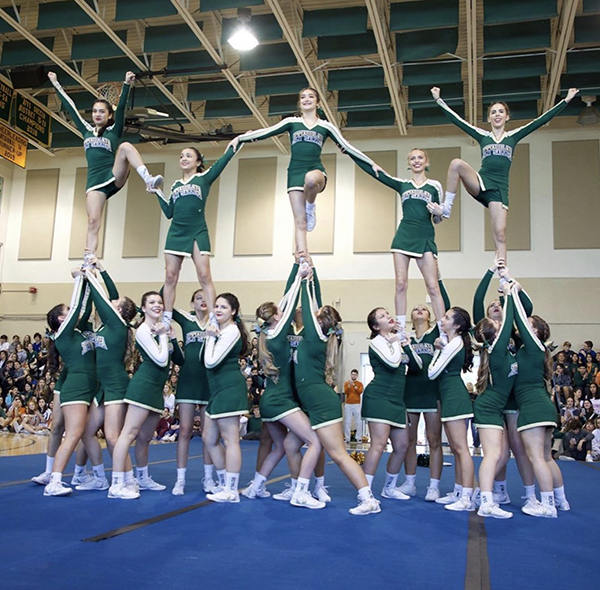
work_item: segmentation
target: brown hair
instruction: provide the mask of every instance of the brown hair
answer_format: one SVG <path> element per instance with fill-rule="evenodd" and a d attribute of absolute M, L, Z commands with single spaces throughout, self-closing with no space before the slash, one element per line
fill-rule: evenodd
<path fill-rule="evenodd" d="M 242 349 L 239 356 L 244 357 L 248 355 L 250 351 L 250 341 L 248 332 L 240 316 L 240 304 L 238 299 L 234 294 L 227 292 L 219 294 L 215 297 L 215 301 L 220 298 L 225 299 L 232 308 L 232 318 L 236 324 L 240 332 L 242 341 Z"/>
<path fill-rule="evenodd" d="M 197 159 L 199 163 L 197 165 L 197 172 L 203 172 L 205 169 L 204 157 L 202 153 L 196 148 L 192 146 L 188 146 L 188 147 L 182 149 L 188 149 L 192 151 L 196 154 Z"/>
<path fill-rule="evenodd" d="M 490 115 L 493 107 L 493 106 L 498 104 L 504 107 L 505 110 L 508 117 L 510 117 L 510 109 L 506 102 L 500 101 L 493 101 L 488 107 L 488 119 Z"/>
<path fill-rule="evenodd" d="M 451 307 L 449 311 L 451 311 L 454 324 L 457 326 L 457 334 L 462 338 L 465 352 L 465 361 L 462 368 L 462 372 L 469 372 L 473 365 L 473 354 L 471 338 L 469 332 L 471 328 L 471 319 L 469 313 L 464 308 L 458 307 Z"/>
<path fill-rule="evenodd" d="M 544 346 L 545 351 L 544 364 L 544 378 L 548 387 L 551 380 L 553 371 L 552 368 L 552 359 L 550 351 L 545 344 L 550 339 L 550 328 L 546 321 L 539 316 L 533 314 L 530 318 L 534 329 L 538 338 Z"/>
<path fill-rule="evenodd" d="M 474 333 L 475 340 L 482 345 L 480 352 L 480 362 L 478 372 L 478 377 L 476 385 L 476 389 L 479 393 L 483 393 L 488 385 L 490 372 L 489 367 L 489 347 L 496 337 L 497 332 L 495 324 L 489 318 L 484 318 L 475 326 Z"/>
<path fill-rule="evenodd" d="M 273 318 L 277 313 L 278 309 L 274 302 L 265 302 L 258 307 L 256 311 L 256 317 L 264 322 L 263 328 L 260 332 L 258 338 L 258 357 L 259 363 L 262 368 L 265 375 L 277 383 L 279 376 L 279 368 L 274 365 L 274 359 L 272 354 L 269 350 L 267 344 L 267 339 L 265 331 L 272 322 Z"/>
<path fill-rule="evenodd" d="M 101 137 L 108 127 L 115 124 L 114 116 L 115 112 L 113 107 L 108 100 L 104 99 L 98 99 L 94 101 L 93 106 L 100 103 L 106 106 L 109 114 L 109 118 L 107 124 L 99 127 L 97 135 Z"/>
<path fill-rule="evenodd" d="M 60 316 L 64 314 L 65 304 L 60 304 L 53 307 L 47 314 L 47 322 L 51 332 L 56 333 L 60 327 L 61 323 L 58 319 Z M 54 373 L 57 371 L 59 364 L 59 355 L 53 339 L 49 339 L 47 348 L 48 352 L 48 369 Z"/>
<path fill-rule="evenodd" d="M 312 91 L 315 95 L 317 99 L 317 104 L 320 104 L 321 100 L 321 98 L 319 92 L 314 88 L 309 86 L 304 88 L 303 88 L 299 91 L 298 98 L 298 106 L 299 104 L 300 98 L 303 92 L 308 91 L 306 90 Z"/>
<path fill-rule="evenodd" d="M 328 385 L 335 388 L 336 382 L 336 371 L 338 360 L 340 343 L 334 330 L 338 324 L 342 321 L 340 314 L 334 307 L 326 305 L 321 308 L 317 316 L 323 334 L 328 338 L 327 343 L 325 373 L 325 380 Z"/>
<path fill-rule="evenodd" d="M 375 329 L 377 323 L 376 316 L 378 311 L 385 308 L 380 307 L 376 307 L 368 314 L 367 318 L 367 322 L 368 326 L 371 331 L 369 338 L 372 339 L 381 333 Z"/>

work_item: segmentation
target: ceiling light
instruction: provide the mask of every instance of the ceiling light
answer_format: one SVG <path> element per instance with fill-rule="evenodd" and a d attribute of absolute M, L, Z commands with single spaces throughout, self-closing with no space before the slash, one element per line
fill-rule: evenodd
<path fill-rule="evenodd" d="M 247 51 L 256 47 L 259 43 L 255 36 L 250 29 L 249 24 L 251 17 L 251 12 L 249 8 L 239 8 L 237 18 L 238 23 L 232 36 L 228 39 L 228 43 L 238 51 Z"/>
<path fill-rule="evenodd" d="M 579 116 L 576 122 L 581 125 L 591 125 L 600 123 L 600 114 L 596 108 L 592 106 L 592 103 L 595 102 L 596 98 L 595 96 L 583 96 L 582 99 L 586 104 L 586 105 Z"/>

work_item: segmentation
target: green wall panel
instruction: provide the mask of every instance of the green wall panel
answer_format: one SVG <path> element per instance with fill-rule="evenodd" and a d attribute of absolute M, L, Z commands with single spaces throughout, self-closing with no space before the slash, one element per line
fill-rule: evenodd
<path fill-rule="evenodd" d="M 484 10 L 484 24 L 495 24 L 552 18 L 558 16 L 557 4 L 557 0 L 523 0 L 508 2 L 505 0 L 486 0 L 483 4 Z"/>
<path fill-rule="evenodd" d="M 403 66 L 403 84 L 408 86 L 415 85 L 435 85 L 440 86 L 446 83 L 461 82 L 461 61 L 450 61 L 442 63 L 438 62 L 423 63 L 412 65 Z"/>
<path fill-rule="evenodd" d="M 180 24 L 169 26 L 157 26 L 146 28 L 145 33 L 144 51 L 148 53 L 163 51 L 170 51 L 179 49 L 200 48 L 200 42 L 196 37 L 187 24 Z M 203 23 L 196 22 L 201 28 Z"/>
<path fill-rule="evenodd" d="M 258 46 L 250 52 L 240 52 L 240 69 L 243 71 L 249 71 L 294 66 L 298 63 L 292 50 L 287 43 L 276 43 L 278 44 L 262 45 Z"/>
<path fill-rule="evenodd" d="M 140 69 L 127 57 L 116 57 L 118 58 L 106 59 L 102 59 L 98 61 L 98 83 L 117 82 L 121 82 L 124 80 L 126 71 L 132 71 L 136 72 Z M 143 56 L 139 56 L 139 59 L 143 62 Z"/>
<path fill-rule="evenodd" d="M 289 95 L 285 95 L 271 96 L 269 104 L 269 116 L 291 115 L 297 112 L 298 108 L 298 94 L 291 94 Z"/>
<path fill-rule="evenodd" d="M 378 88 L 384 86 L 384 76 L 382 67 L 364 67 L 362 68 L 356 68 L 336 70 L 330 70 L 328 74 L 328 88 L 330 91 L 337 90 L 371 88 Z"/>
<path fill-rule="evenodd" d="M 378 110 L 349 112 L 347 119 L 347 127 L 368 127 L 391 126 L 395 126 L 395 115 L 392 108 Z"/>
<path fill-rule="evenodd" d="M 72 48 L 71 55 L 72 59 L 78 60 L 115 57 L 123 55 L 121 49 L 103 32 L 97 33 L 79 35 L 74 35 L 72 41 Z M 115 31 L 117 35 L 123 42 L 127 43 L 127 30 Z"/>
<path fill-rule="evenodd" d="M 335 9 L 312 11 L 305 11 L 303 23 L 303 37 L 320 37 L 342 35 L 362 34 L 367 32 L 367 17 L 368 15 L 366 7 L 354 7 L 356 8 Z"/>
<path fill-rule="evenodd" d="M 550 47 L 551 40 L 550 35 L 550 20 L 544 20 L 540 21 L 535 21 L 489 26 L 484 26 L 484 49 L 485 53 L 504 52 L 518 50 Z"/>
<path fill-rule="evenodd" d="M 575 43 L 596 43 L 600 41 L 600 15 L 587 15 L 585 16 L 576 17 L 575 22 Z"/>
<path fill-rule="evenodd" d="M 450 121 L 443 112 L 437 105 L 430 108 L 417 109 L 413 111 L 412 124 L 413 126 L 446 125 L 451 125 Z M 462 117 L 464 117 L 464 104 L 453 106 L 453 110 L 458 113 Z"/>
<path fill-rule="evenodd" d="M 345 111 L 373 109 L 389 109 L 391 102 L 390 94 L 387 88 L 381 88 L 377 89 L 343 90 L 338 92 L 338 110 Z"/>
<path fill-rule="evenodd" d="M 483 79 L 494 80 L 492 79 L 526 78 L 532 76 L 540 76 L 546 74 L 546 57 L 543 55 L 536 55 L 532 56 L 517 56 L 508 58 L 484 60 L 484 72 Z"/>
<path fill-rule="evenodd" d="M 533 78 L 521 79 L 491 80 L 484 80 L 482 84 L 482 100 L 485 109 L 493 100 L 498 100 L 508 102 L 515 100 L 521 101 L 528 100 L 533 100 L 541 98 L 541 89 L 539 77 L 531 77 Z"/>
<path fill-rule="evenodd" d="M 175 6 L 170 2 L 166 2 L 163 0 L 117 0 L 116 5 L 116 14 L 115 21 L 135 20 L 149 18 L 169 16 L 178 14 Z"/>
<path fill-rule="evenodd" d="M 275 95 L 284 95 L 292 93 L 297 97 L 300 90 L 308 85 L 308 83 L 304 74 L 292 74 L 288 75 L 265 76 L 256 78 L 256 85 L 255 92 L 256 96 Z"/>
<path fill-rule="evenodd" d="M 213 82 L 193 84 L 189 84 L 187 97 L 188 101 L 198 101 L 220 99 L 234 98 L 238 97 L 238 94 L 231 84 L 227 81 L 221 82 Z"/>
<path fill-rule="evenodd" d="M 0 19 L 0 32 L 1 34 L 9 32 L 13 32 L 14 30 L 12 26 L 2 19 Z M 5 6 L 1 8 L 9 15 L 9 16 L 15 20 L 17 20 L 15 10 L 10 6 Z M 21 7 L 20 5 L 17 5 L 17 9 L 20 11 Z"/>
<path fill-rule="evenodd" d="M 459 22 L 459 5 L 458 0 L 421 0 L 417 2 L 403 2 L 391 4 L 390 13 L 390 31 L 402 31 L 420 29 L 430 29 L 436 27 L 441 27 L 458 26 Z"/>
<path fill-rule="evenodd" d="M 433 99 L 430 90 L 432 85 L 416 86 L 411 85 L 408 90 L 409 108 L 414 109 L 431 108 L 433 105 Z M 462 105 L 464 102 L 464 91 L 462 82 L 456 83 L 443 84 L 442 95 L 444 100 L 449 106 Z"/>
<path fill-rule="evenodd" d="M 425 30 L 400 33 L 396 35 L 396 57 L 397 61 L 401 62 L 426 59 L 440 56 L 449 53 L 456 53 L 458 41 L 458 28 L 445 28 L 443 29 Z"/>
<path fill-rule="evenodd" d="M 600 50 L 595 51 L 586 51 L 578 53 L 567 53 L 567 65 L 566 70 L 569 74 L 580 73 L 595 73 L 600 72 Z"/>
<path fill-rule="evenodd" d="M 7 41 L 3 43 L 2 50 L 2 55 L 0 63 L 1 66 L 14 66 L 30 64 L 42 62 L 46 63 L 51 61 L 48 57 L 26 40 L 20 40 L 16 41 Z M 52 50 L 54 45 L 54 37 L 38 38 L 48 49 Z"/>
<path fill-rule="evenodd" d="M 94 24 L 93 20 L 74 2 L 66 1 L 39 4 L 39 12 L 37 30 L 59 29 L 63 27 L 68 23 L 69 27 L 81 26 Z M 88 4 L 92 5 L 88 0 Z"/>
<path fill-rule="evenodd" d="M 376 42 L 372 32 L 361 34 L 323 37 L 318 37 L 318 59 L 327 59 L 369 54 L 375 54 L 378 52 Z"/>
<path fill-rule="evenodd" d="M 200 5 L 200 10 L 204 12 L 211 11 L 229 9 L 233 8 L 254 6 L 263 4 L 265 0 L 201 0 Z"/>
<path fill-rule="evenodd" d="M 251 116 L 252 113 L 242 99 L 233 99 L 229 100 L 211 100 L 206 102 L 204 117 L 205 119 L 218 118 L 238 117 Z"/>
<path fill-rule="evenodd" d="M 182 69 L 198 67 L 199 68 L 204 68 L 213 66 L 215 62 L 205 50 L 200 50 L 198 51 L 194 51 L 171 53 L 168 54 L 167 65 L 167 69 Z"/>

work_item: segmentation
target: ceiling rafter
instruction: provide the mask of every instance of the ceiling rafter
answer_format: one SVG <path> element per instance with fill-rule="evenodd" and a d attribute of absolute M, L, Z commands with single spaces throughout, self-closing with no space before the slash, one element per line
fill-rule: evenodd
<path fill-rule="evenodd" d="M 74 0 L 78 5 L 102 30 L 141 71 L 149 71 L 148 66 L 138 58 L 132 50 L 128 47 L 95 10 L 90 7 L 84 0 Z M 203 133 L 208 133 L 205 127 L 201 125 L 192 113 L 182 102 L 178 100 L 170 90 L 159 80 L 152 76 L 151 81 L 189 121 L 192 126 Z"/>
<path fill-rule="evenodd" d="M 195 21 L 192 15 L 181 0 L 171 0 L 172 4 L 176 7 L 180 15 L 191 30 L 217 65 L 224 65 L 219 53 L 213 46 L 205 34 Z M 221 72 L 230 83 L 258 121 L 265 127 L 269 127 L 271 125 L 262 114 L 258 108 L 250 95 L 243 87 L 232 72 L 228 69 L 225 69 Z M 287 154 L 287 149 L 278 137 L 273 137 L 272 140 L 278 147 L 282 153 Z M 75 0 L 82 3 L 85 0 Z"/>
<path fill-rule="evenodd" d="M 389 48 L 391 44 L 389 37 L 385 31 L 390 29 L 384 24 L 382 17 L 382 7 L 378 0 L 365 0 L 371 24 L 377 45 L 379 55 L 383 69 L 385 81 L 389 92 L 398 128 L 401 135 L 407 135 L 407 117 L 405 108 L 400 99 L 400 85 L 395 71 L 392 65 Z"/>
<path fill-rule="evenodd" d="M 298 64 L 305 76 L 310 86 L 314 87 L 320 94 L 324 98 L 321 102 L 321 106 L 327 118 L 332 124 L 337 125 L 337 118 L 330 106 L 325 99 L 326 95 L 324 87 L 319 83 L 304 54 L 302 44 L 298 40 L 296 29 L 290 25 L 280 5 L 278 0 L 264 0 L 266 4 L 270 7 L 279 24 L 288 43 L 295 55 Z"/>
<path fill-rule="evenodd" d="M 477 29 L 477 0 L 465 0 L 466 10 L 467 52 L 467 85 L 468 103 L 467 120 L 473 125 L 477 125 L 478 89 L 478 52 Z"/>
<path fill-rule="evenodd" d="M 561 11 L 558 18 L 558 27 L 552 43 L 552 49 L 556 51 L 552 56 L 552 63 L 545 90 L 545 96 L 543 102 L 543 110 L 544 112 L 553 106 L 556 96 L 560 90 L 560 79 L 563 70 L 569 43 L 573 30 L 575 18 L 579 2 L 576 0 L 564 0 L 561 7 Z"/>

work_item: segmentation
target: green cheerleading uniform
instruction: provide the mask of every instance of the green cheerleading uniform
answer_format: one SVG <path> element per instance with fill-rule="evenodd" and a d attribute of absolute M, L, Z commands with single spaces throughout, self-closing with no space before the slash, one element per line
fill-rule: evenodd
<path fill-rule="evenodd" d="M 463 338 L 456 336 L 441 350 L 437 350 L 428 368 L 428 379 L 439 379 L 439 385 L 441 405 L 441 421 L 445 422 L 469 418 L 473 418 L 473 409 L 469 394 L 461 375 L 465 359 L 465 352 Z"/>
<path fill-rule="evenodd" d="M 479 143 L 481 149 L 482 165 L 478 173 L 480 193 L 474 198 L 488 208 L 490 202 L 501 202 L 506 210 L 509 206 L 509 173 L 515 148 L 518 142 L 534 131 L 547 123 L 567 106 L 567 102 L 563 99 L 553 107 L 529 123 L 512 131 L 504 132 L 499 140 L 494 136 L 493 132 L 484 130 L 470 124 L 454 112 L 440 97 L 436 101 L 450 121 Z"/>
<path fill-rule="evenodd" d="M 188 181 L 178 180 L 172 185 L 170 195 L 167 200 L 162 193 L 157 193 L 158 201 L 163 212 L 167 218 L 172 220 L 167 236 L 164 252 L 170 254 L 187 257 L 191 257 L 195 242 L 201 254 L 211 255 L 211 246 L 208 228 L 205 217 L 206 202 L 208 198 L 211 185 L 216 181 L 235 153 L 231 147 L 208 170 L 194 174 Z"/>
<path fill-rule="evenodd" d="M 391 245 L 391 252 L 398 252 L 411 257 L 420 258 L 427 252 L 431 252 L 437 258 L 438 252 L 435 240 L 435 230 L 432 222 L 435 217 L 426 209 L 429 203 L 440 204 L 443 191 L 441 184 L 437 181 L 428 179 L 423 184 L 417 185 L 413 179 L 403 179 L 392 177 L 383 172 L 376 175 L 372 168 L 357 158 L 351 156 L 358 166 L 368 174 L 380 182 L 396 191 L 401 197 L 403 217 L 398 227 Z"/>
<path fill-rule="evenodd" d="M 89 288 L 81 275 L 75 279 L 74 289 L 69 312 L 56 334 L 54 341 L 57 350 L 62 358 L 67 369 L 66 377 L 60 391 L 60 406 L 81 404 L 89 406 L 98 389 L 98 381 L 96 375 L 96 368 L 94 350 L 94 343 L 77 328 L 79 315 L 82 308 L 87 306 L 89 299 Z"/>
<path fill-rule="evenodd" d="M 307 126 L 302 117 L 288 117 L 273 126 L 263 129 L 248 132 L 238 137 L 241 143 L 254 141 L 269 138 L 287 132 L 289 136 L 291 148 L 291 157 L 288 169 L 287 182 L 287 191 L 304 191 L 305 175 L 310 171 L 319 170 L 326 176 L 326 171 L 321 161 L 321 154 L 323 146 L 327 138 L 331 138 L 337 146 L 345 152 L 371 165 L 373 161 L 346 141 L 337 127 L 329 122 L 320 119 L 312 126 Z"/>
<path fill-rule="evenodd" d="M 510 294 L 504 299 L 504 309 L 502 326 L 495 339 L 489 347 L 489 373 L 488 384 L 485 390 L 478 395 L 474 403 L 474 424 L 479 428 L 489 428 L 504 429 L 504 412 L 518 373 L 518 364 L 515 356 L 509 349 L 509 343 L 513 326 L 514 314 L 514 307 L 512 295 Z"/>
<path fill-rule="evenodd" d="M 342 410 L 340 401 L 334 390 L 325 381 L 326 350 L 328 338 L 322 332 L 317 319 L 313 311 L 312 298 L 307 281 L 303 280 L 301 286 L 301 302 L 304 327 L 303 340 L 298 344 L 297 355 L 297 364 L 294 371 L 294 377 L 297 391 L 302 405 L 306 410 L 310 420 L 311 426 L 314 430 L 342 421 Z"/>
<path fill-rule="evenodd" d="M 406 428 L 406 406 L 404 397 L 407 367 L 409 371 L 422 369 L 422 362 L 420 358 L 410 345 L 402 347 L 398 342 L 390 343 L 383 336 L 378 335 L 369 342 L 369 360 L 374 373 L 374 376 L 363 392 L 361 415 L 363 420 L 387 424 L 392 427 L 401 428 Z"/>
<path fill-rule="evenodd" d="M 86 194 L 92 191 L 101 191 L 108 199 L 122 188 L 115 185 L 115 179 L 113 169 L 116 153 L 124 133 L 126 104 L 129 96 L 130 85 L 125 83 L 123 85 L 117 108 L 114 114 L 114 124 L 105 128 L 102 135 L 98 137 L 96 128 L 82 118 L 72 100 L 58 82 L 53 83 L 64 108 L 70 116 L 73 122 L 84 137 L 84 147 L 88 169 L 86 185 Z"/>
<path fill-rule="evenodd" d="M 545 346 L 537 337 L 530 326 L 523 308 L 519 300 L 515 298 L 515 322 L 523 344 L 517 351 L 517 360 L 519 368 L 519 373 L 515 382 L 514 391 L 519 413 L 517 421 L 517 430 L 520 431 L 541 426 L 556 426 L 557 411 L 546 389 L 544 378 L 545 358 Z"/>
<path fill-rule="evenodd" d="M 206 340 L 204 346 L 204 362 L 206 367 L 210 394 L 210 400 L 206 409 L 206 415 L 213 419 L 244 415 L 248 413 L 248 399 L 245 379 L 240 370 L 238 361 L 242 350 L 242 341 L 240 331 L 236 324 L 232 323 L 221 331 L 219 337 L 209 336 Z"/>
<path fill-rule="evenodd" d="M 188 313 L 181 310 L 173 309 L 173 320 L 181 326 L 183 336 L 185 360 L 180 371 L 177 386 L 176 397 L 177 403 L 185 403 L 203 405 L 208 405 L 210 397 L 207 373 L 202 355 L 204 343 L 206 339 L 206 324 L 202 325 L 199 318 L 193 313 Z"/>
<path fill-rule="evenodd" d="M 288 335 L 292 322 L 294 313 L 298 302 L 301 278 L 298 274 L 291 287 L 285 294 L 278 307 L 283 311 L 283 316 L 274 328 L 266 332 L 266 345 L 273 358 L 273 364 L 280 370 L 276 382 L 268 376 L 265 389 L 260 399 L 259 405 L 261 417 L 264 422 L 275 422 L 290 414 L 301 410 L 292 388 L 292 365 L 290 361 L 290 347 L 288 341 Z"/>
<path fill-rule="evenodd" d="M 57 380 L 56 379 L 53 395 L 58 395 L 60 398 L 60 393 L 67 375 L 67 371 L 66 366 L 63 365 L 63 367 L 61 371 Z"/>

